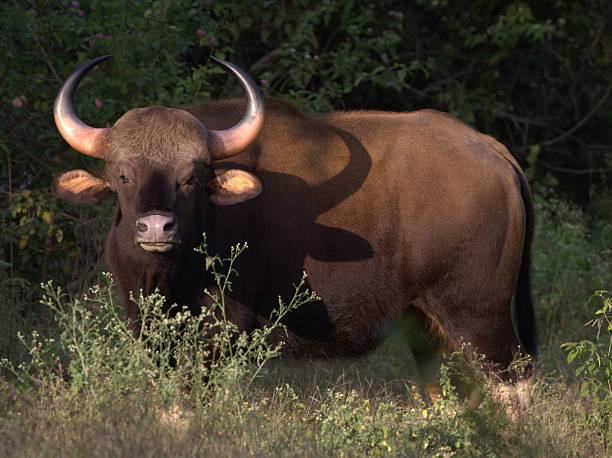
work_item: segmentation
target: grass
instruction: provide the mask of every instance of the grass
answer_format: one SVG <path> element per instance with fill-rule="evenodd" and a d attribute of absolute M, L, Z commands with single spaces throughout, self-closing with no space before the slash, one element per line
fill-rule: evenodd
<path fill-rule="evenodd" d="M 139 392 L 111 392 L 104 395 L 84 392 L 74 396 L 64 384 L 45 384 L 27 393 L 20 393 L 2 419 L 0 437 L 0 455 L 7 456 L 66 455 L 71 456 L 131 456 L 242 455 L 275 456 L 384 455 L 435 456 L 440 454 L 526 456 L 603 456 L 594 431 L 584 427 L 579 412 L 588 410 L 589 406 L 575 385 L 568 386 L 564 380 L 541 379 L 535 387 L 532 406 L 516 421 L 510 419 L 503 408 L 487 394 L 482 403 L 474 409 L 452 394 L 432 405 L 422 401 L 408 382 L 403 390 L 365 375 L 376 373 L 378 361 L 393 359 L 401 365 L 401 358 L 386 345 L 379 350 L 358 364 L 358 370 L 343 363 L 274 363 L 265 377 L 250 386 L 241 383 L 215 391 L 205 403 L 195 405 L 187 394 L 172 404 L 154 388 Z"/>
<path fill-rule="evenodd" d="M 439 379 L 445 395 L 434 403 L 424 400 L 415 382 L 411 354 L 400 333 L 392 333 L 380 348 L 365 358 L 314 362 L 274 359 L 279 350 L 266 345 L 265 332 L 241 337 L 218 309 L 208 316 L 217 335 L 215 342 L 202 339 L 203 320 L 183 314 L 165 316 L 159 297 L 139 298 L 143 313 L 150 313 L 153 323 L 145 336 L 135 340 L 121 318 L 108 276 L 83 297 L 63 295 L 55 286 L 46 286 L 45 307 L 55 319 L 52 338 L 28 331 L 21 346 L 13 344 L 2 364 L 4 374 L 0 379 L 0 456 L 190 456 L 194 455 L 317 456 L 383 455 L 388 456 L 607 456 L 610 426 L 604 411 L 612 392 L 588 390 L 599 377 L 596 368 L 576 375 L 575 369 L 584 362 L 607 361 L 605 352 L 609 331 L 582 326 L 602 304 L 587 300 L 593 291 L 610 287 L 612 265 L 605 225 L 596 235 L 590 230 L 583 213 L 562 201 L 537 199 L 539 223 L 534 255 L 534 290 L 542 344 L 531 405 L 516 416 L 496 396 L 495 385 L 479 371 L 478 396 L 459 396 L 451 382 L 458 363 L 452 357 L 446 361 Z M 561 344 L 568 341 L 597 343 L 597 356 L 578 357 L 569 365 Z M 11 288 L 2 303 L 4 309 L 29 303 L 28 285 L 5 277 Z M 217 269 L 219 282 L 227 278 L 227 265 L 241 249 L 235 249 L 228 259 L 210 258 L 209 268 Z M 281 307 L 280 314 L 313 297 L 304 291 Z M 13 327 L 25 330 L 34 328 L 24 316 L 11 311 L 17 317 Z M 205 351 L 215 354 L 215 364 L 205 364 Z M 181 362 L 172 368 L 172 357 Z"/>

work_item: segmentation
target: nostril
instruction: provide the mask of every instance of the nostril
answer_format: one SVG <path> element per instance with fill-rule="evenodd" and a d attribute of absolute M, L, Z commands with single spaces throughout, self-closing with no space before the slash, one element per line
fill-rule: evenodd
<path fill-rule="evenodd" d="M 177 218 L 173 215 L 151 214 L 152 215 L 141 216 L 136 219 L 135 226 L 136 233 L 138 234 L 139 240 L 150 242 L 156 242 L 166 240 L 174 239 L 174 236 L 177 235 L 179 222 Z"/>
<path fill-rule="evenodd" d="M 165 223 L 163 227 L 163 231 L 166 232 L 170 232 L 173 230 L 174 230 L 176 223 L 176 218 L 173 216 L 171 216 L 168 222 Z"/>
<path fill-rule="evenodd" d="M 148 229 L 148 225 L 144 223 L 139 220 L 137 220 L 136 223 L 136 230 L 141 233 L 146 232 Z"/>

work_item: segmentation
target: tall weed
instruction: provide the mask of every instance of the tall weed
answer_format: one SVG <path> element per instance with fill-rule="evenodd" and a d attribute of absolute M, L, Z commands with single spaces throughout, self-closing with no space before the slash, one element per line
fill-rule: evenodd
<path fill-rule="evenodd" d="M 268 337 L 272 331 L 283 326 L 281 321 L 287 313 L 305 303 L 316 300 L 316 295 L 304 289 L 305 274 L 296 287 L 294 295 L 288 303 L 279 299 L 278 307 L 269 318 L 271 324 L 250 333 L 242 332 L 226 318 L 226 294 L 230 291 L 236 258 L 247 248 L 245 244 L 232 247 L 228 257 L 208 256 L 205 243 L 198 250 L 207 257 L 207 267 L 213 275 L 219 294 L 206 293 L 211 299 L 211 306 L 203 309 L 201 314 L 193 316 L 187 308 L 176 305 L 166 306 L 163 296 L 157 293 L 145 297 L 141 292 L 131 297 L 139 306 L 142 325 L 136 333 L 133 324 L 126 321 L 112 291 L 112 277 L 108 274 L 102 275 L 100 284 L 93 287 L 83 296 L 72 300 L 50 281 L 42 286 L 44 294 L 41 302 L 53 312 L 60 335 L 56 338 L 42 338 L 36 330 L 28 338 L 19 333 L 19 339 L 30 355 L 17 365 L 5 358 L 0 363 L 3 369 L 12 373 L 18 390 L 27 393 L 43 384 L 64 385 L 73 397 L 85 394 L 104 403 L 120 394 L 153 395 L 164 403 L 172 403 L 183 396 L 200 405 L 218 388 L 227 389 L 246 378 L 249 384 L 260 374 L 267 361 L 279 355 L 282 344 L 269 345 Z"/>

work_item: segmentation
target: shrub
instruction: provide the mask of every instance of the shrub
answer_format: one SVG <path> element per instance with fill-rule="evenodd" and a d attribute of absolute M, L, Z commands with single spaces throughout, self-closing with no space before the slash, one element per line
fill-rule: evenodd
<path fill-rule="evenodd" d="M 577 342 L 566 342 L 560 346 L 567 352 L 567 363 L 576 365 L 575 376 L 581 376 L 581 394 L 590 403 L 591 409 L 579 412 L 583 415 L 584 428 L 597 430 L 605 453 L 608 447 L 608 439 L 612 429 L 610 418 L 612 411 L 612 297 L 608 292 L 599 291 L 592 297 L 590 302 L 597 300 L 601 305 L 594 313 L 596 317 L 588 321 L 585 325 L 596 329 L 596 335 L 590 339 L 583 339 Z"/>
<path fill-rule="evenodd" d="M 534 292 L 534 302 L 537 315 L 542 358 L 550 363 L 551 353 L 558 352 L 559 345 L 578 329 L 588 318 L 591 312 L 583 298 L 588 296 L 594 291 L 608 288 L 612 266 L 609 248 L 594 242 L 594 235 L 588 225 L 588 218 L 577 205 L 563 200 L 551 195 L 544 197 L 536 195 L 536 233 L 532 258 L 532 281 Z"/>

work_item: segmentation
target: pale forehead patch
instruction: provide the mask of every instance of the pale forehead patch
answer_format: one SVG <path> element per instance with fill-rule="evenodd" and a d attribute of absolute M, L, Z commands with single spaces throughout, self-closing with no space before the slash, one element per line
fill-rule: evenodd
<path fill-rule="evenodd" d="M 153 162 L 166 167 L 196 160 L 204 160 L 209 162 L 209 155 L 207 145 L 208 133 L 202 124 L 192 115 L 182 110 L 170 109 L 160 106 L 155 106 L 142 109 L 134 109 L 122 116 L 111 130 L 111 147 L 106 160 L 120 162 L 125 161 Z"/>

